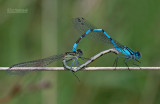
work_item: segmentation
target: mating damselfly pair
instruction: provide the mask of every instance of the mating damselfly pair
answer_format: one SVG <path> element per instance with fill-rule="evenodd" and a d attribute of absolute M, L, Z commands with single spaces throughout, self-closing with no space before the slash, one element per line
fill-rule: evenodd
<path fill-rule="evenodd" d="M 57 60 L 61 59 L 64 66 L 64 68 L 68 69 L 75 72 L 76 71 L 81 69 L 85 67 L 90 63 L 96 59 L 104 54 L 111 52 L 118 54 L 119 53 L 121 53 L 125 56 L 117 56 L 113 65 L 117 66 L 117 63 L 119 58 L 123 58 L 124 60 L 125 65 L 128 67 L 128 66 L 127 62 L 132 59 L 133 59 L 133 65 L 139 66 L 136 63 L 135 65 L 135 61 L 139 62 L 138 59 L 141 58 L 141 55 L 139 51 L 134 52 L 129 48 L 126 46 L 122 45 L 118 42 L 110 37 L 103 29 L 100 29 L 96 27 L 89 22 L 85 19 L 81 17 L 77 17 L 79 18 L 73 18 L 72 22 L 73 22 L 74 27 L 82 34 L 78 40 L 74 43 L 72 52 L 66 52 L 63 54 L 52 56 L 45 58 L 37 60 L 25 62 L 13 65 L 7 71 L 12 74 L 13 71 L 13 74 L 18 72 L 19 71 L 14 71 L 14 67 L 43 67 L 48 65 Z M 80 42 L 84 37 L 87 38 L 91 38 L 95 40 L 99 40 L 103 42 L 104 44 L 108 44 L 112 45 L 114 49 L 105 50 L 90 58 L 86 58 L 82 57 L 83 53 L 81 49 L 77 49 L 77 47 Z M 78 60 L 80 59 L 85 60 L 87 61 L 83 64 L 80 64 Z M 66 64 L 71 61 L 71 65 Z M 72 66 L 76 63 L 76 67 Z"/>

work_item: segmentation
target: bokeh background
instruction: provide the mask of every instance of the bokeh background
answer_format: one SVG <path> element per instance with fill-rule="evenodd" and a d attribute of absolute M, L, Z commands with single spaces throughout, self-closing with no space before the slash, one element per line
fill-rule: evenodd
<path fill-rule="evenodd" d="M 83 17 L 99 28 L 103 28 L 113 38 L 131 48 L 131 49 L 140 51 L 142 55 L 140 66 L 159 66 L 160 62 L 160 34 L 160 0 L 0 0 L 0 67 L 8 67 L 14 64 L 21 62 L 42 58 L 63 53 L 65 52 L 72 51 L 72 47 L 75 41 L 79 38 L 80 34 L 77 32 L 72 24 L 72 17 Z M 42 71 L 29 73 L 23 76 L 13 76 L 9 75 L 4 71 L 0 71 L 0 104 L 103 104 L 160 104 L 160 71 L 117 71 L 80 71 L 75 74 L 80 78 L 80 83 L 70 71 Z M 104 44 L 85 38 L 87 39 L 82 40 L 78 47 L 83 50 L 85 57 L 90 57 L 103 50 L 108 49 Z M 108 54 L 91 63 L 89 66 L 112 66 L 117 55 L 112 54 Z M 51 65 L 52 66 L 62 66 L 61 60 Z M 123 60 L 119 60 L 118 66 L 125 66 Z M 133 66 L 130 62 L 129 66 Z"/>

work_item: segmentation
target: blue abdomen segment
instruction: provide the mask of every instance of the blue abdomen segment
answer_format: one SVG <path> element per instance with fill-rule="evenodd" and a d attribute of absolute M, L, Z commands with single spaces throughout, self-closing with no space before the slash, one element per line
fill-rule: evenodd
<path fill-rule="evenodd" d="M 92 30 L 88 30 L 85 34 L 89 34 L 91 31 Z"/>
<path fill-rule="evenodd" d="M 93 31 L 98 31 L 96 32 L 101 31 L 110 39 L 111 37 L 102 29 L 93 29 Z"/>
<path fill-rule="evenodd" d="M 93 31 L 102 31 L 104 29 L 93 29 Z"/>
<path fill-rule="evenodd" d="M 76 52 L 77 44 L 76 42 L 73 46 L 73 52 Z"/>

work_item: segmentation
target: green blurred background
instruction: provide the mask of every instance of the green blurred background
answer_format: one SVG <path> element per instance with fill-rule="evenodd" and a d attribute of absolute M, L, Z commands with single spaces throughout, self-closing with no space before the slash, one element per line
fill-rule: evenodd
<path fill-rule="evenodd" d="M 72 51 L 72 47 L 74 43 L 79 37 L 81 35 L 74 28 L 71 21 L 73 17 L 84 17 L 94 25 L 107 31 L 110 36 L 134 50 L 140 51 L 142 55 L 141 64 L 140 66 L 159 66 L 160 52 L 160 19 L 160 0 L 0 0 L 0 67 L 7 67 L 17 63 L 37 59 L 70 51 Z M 0 71 L 0 104 L 160 104 L 160 71 L 117 71 L 80 71 L 76 73 L 80 79 L 80 83 L 70 71 L 47 71 L 30 73 L 24 76 L 13 76 L 7 75 L 5 71 Z M 107 49 L 107 47 L 100 43 L 87 39 L 81 41 L 78 47 L 83 50 L 85 57 L 90 57 L 103 50 Z M 112 66 L 116 55 L 112 54 L 108 54 L 90 64 L 89 66 Z M 62 66 L 61 61 L 57 62 L 50 66 Z M 122 60 L 120 60 L 118 66 L 125 66 Z"/>

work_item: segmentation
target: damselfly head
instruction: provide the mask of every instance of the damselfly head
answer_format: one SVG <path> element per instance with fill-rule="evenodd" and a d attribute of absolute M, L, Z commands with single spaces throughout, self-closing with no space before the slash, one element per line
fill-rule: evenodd
<path fill-rule="evenodd" d="M 141 58 L 141 55 L 139 51 L 138 52 L 137 50 L 135 54 L 137 59 Z"/>
<path fill-rule="evenodd" d="M 81 49 L 77 49 L 77 54 L 81 55 L 79 56 L 83 55 L 83 53 Z"/>

